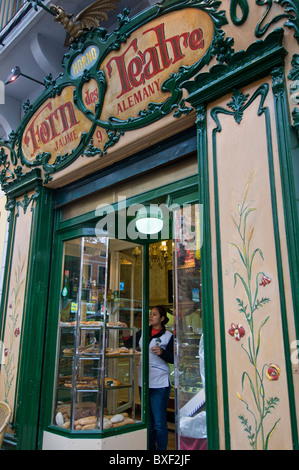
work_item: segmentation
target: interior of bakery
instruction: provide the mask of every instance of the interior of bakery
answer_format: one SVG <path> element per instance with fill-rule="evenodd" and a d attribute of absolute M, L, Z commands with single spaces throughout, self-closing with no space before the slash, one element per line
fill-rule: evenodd
<path fill-rule="evenodd" d="M 156 305 L 162 305 L 166 308 L 169 321 L 166 327 L 174 334 L 175 326 L 175 319 L 173 305 L 173 247 L 172 240 L 164 240 L 149 244 L 149 310 Z M 124 297 L 130 297 L 129 292 L 132 287 L 134 298 L 142 302 L 142 292 L 143 286 L 142 277 L 142 255 L 143 250 L 142 246 L 137 245 L 122 251 L 121 272 L 121 285 L 124 289 L 123 293 Z M 168 425 L 168 450 L 173 450 L 177 448 L 176 444 L 175 423 L 175 388 L 174 365 L 170 365 L 172 387 L 167 411 Z M 141 328 L 141 315 L 135 313 L 135 324 L 137 328 Z M 136 401 L 137 407 L 141 413 L 140 397 L 136 393 Z"/>
<path fill-rule="evenodd" d="M 176 249 L 175 241 L 171 239 L 155 242 L 149 245 L 149 310 L 156 305 L 162 305 L 166 308 L 169 321 L 166 326 L 175 336 L 177 342 L 176 357 L 178 374 L 175 378 L 175 366 L 170 364 L 171 390 L 167 411 L 168 427 L 168 450 L 180 449 L 187 442 L 187 449 L 190 441 L 196 442 L 196 448 L 205 448 L 206 444 L 205 419 L 197 420 L 200 428 L 197 432 L 191 431 L 191 437 L 189 437 L 190 422 L 194 428 L 192 418 L 197 416 L 201 418 L 203 413 L 205 418 L 205 411 L 204 399 L 195 405 L 195 412 L 179 419 L 181 409 L 187 408 L 188 403 L 200 394 L 204 386 L 203 348 L 199 347 L 202 336 L 202 317 L 200 297 L 200 256 L 196 257 L 192 250 Z M 121 278 L 124 285 L 130 286 L 129 278 L 134 279 L 133 290 L 135 299 L 142 299 L 142 246 L 135 246 L 121 251 L 128 261 L 124 261 L 121 267 Z M 181 422 L 185 418 L 186 422 L 184 432 L 187 436 L 181 436 L 179 430 Z M 139 396 L 136 396 L 136 403 L 140 404 Z M 128 297 L 128 290 L 123 294 Z M 175 318 L 177 310 L 179 317 Z M 199 439 L 192 437 L 198 435 Z M 137 326 L 141 326 L 137 320 Z"/>

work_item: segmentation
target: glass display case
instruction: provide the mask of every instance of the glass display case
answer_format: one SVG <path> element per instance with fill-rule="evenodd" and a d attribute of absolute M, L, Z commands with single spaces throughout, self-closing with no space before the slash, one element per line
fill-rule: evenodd
<path fill-rule="evenodd" d="M 177 399 L 176 404 L 176 410 L 178 445 L 180 450 L 192 449 L 197 450 L 206 448 L 207 441 L 206 436 L 205 389 L 205 380 L 201 302 L 201 246 L 200 205 L 192 205 L 179 210 L 174 213 L 174 262 L 175 266 L 174 287 L 174 294 L 176 310 L 176 340 L 177 344 L 175 368 L 176 374 L 175 378 Z"/>
<path fill-rule="evenodd" d="M 137 412 L 136 399 L 139 395 L 135 371 L 140 358 L 135 342 L 136 324 L 140 323 L 141 301 L 135 301 L 133 288 L 127 291 L 129 298 L 123 299 L 115 282 L 113 287 L 112 279 L 118 279 L 118 288 L 123 283 L 120 263 L 114 273 L 108 272 L 109 238 L 83 237 L 65 242 L 58 334 L 58 345 L 56 371 L 56 380 L 54 392 L 53 424 L 61 428 L 73 431 L 102 431 L 113 428 L 131 425 L 140 420 L 140 404 Z M 123 337 L 133 336 L 132 349 L 125 348 Z"/>

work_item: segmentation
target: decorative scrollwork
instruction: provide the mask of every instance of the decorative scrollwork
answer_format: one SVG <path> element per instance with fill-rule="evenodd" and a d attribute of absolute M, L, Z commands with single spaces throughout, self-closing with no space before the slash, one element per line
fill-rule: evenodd
<path fill-rule="evenodd" d="M 248 94 L 244 94 L 239 90 L 235 90 L 233 91 L 232 100 L 226 105 L 234 111 L 233 115 L 235 120 L 239 125 L 241 121 L 243 116 L 244 109 L 244 105 L 246 102 L 249 96 Z"/>
<path fill-rule="evenodd" d="M 263 36 L 268 30 L 272 25 L 283 19 L 287 19 L 285 25 L 289 28 L 294 28 L 295 31 L 294 36 L 299 44 L 299 8 L 297 0 L 274 0 L 274 2 L 285 8 L 285 12 L 278 15 L 269 20 L 263 27 L 262 24 L 265 21 L 271 10 L 273 5 L 273 0 L 256 0 L 256 4 L 259 6 L 266 6 L 266 10 L 260 21 L 258 23 L 255 29 L 255 35 L 259 38 Z"/>
<path fill-rule="evenodd" d="M 233 48 L 234 43 L 234 39 L 230 37 L 225 38 L 221 37 L 218 38 L 218 39 L 214 41 L 213 45 L 213 49 L 212 53 L 215 54 L 215 55 L 217 59 L 221 64 L 225 63 L 229 64 L 231 57 L 234 55 L 235 51 Z"/>
<path fill-rule="evenodd" d="M 93 139 L 92 137 L 87 147 L 84 151 L 84 155 L 88 157 L 93 157 L 97 155 L 97 156 L 101 157 L 103 156 L 103 152 L 100 148 L 94 147 L 93 143 Z"/>
<path fill-rule="evenodd" d="M 31 203 L 32 203 L 31 212 L 35 211 L 34 210 L 34 201 L 38 200 L 38 199 L 40 195 L 40 191 L 38 187 L 29 199 L 29 195 L 25 194 L 23 200 L 18 200 L 16 203 L 17 212 L 16 217 L 20 216 L 19 215 L 19 208 L 21 207 L 23 210 L 25 215 L 26 213 L 28 208 Z"/>
<path fill-rule="evenodd" d="M 252 103 L 259 95 L 260 101 L 258 112 L 259 117 L 264 111 L 264 103 L 269 90 L 269 84 L 262 84 L 256 91 L 248 101 L 249 95 L 244 94 L 239 90 L 235 89 L 233 90 L 232 99 L 227 105 L 232 111 L 225 108 L 219 107 L 212 108 L 211 115 L 217 125 L 213 132 L 222 132 L 222 127 L 219 120 L 218 115 L 220 113 L 228 115 L 233 116 L 236 122 L 240 124 L 242 120 L 244 112 Z"/>
<path fill-rule="evenodd" d="M 288 75 L 288 77 L 292 82 L 290 86 L 290 88 L 291 102 L 296 105 L 299 105 L 299 54 L 294 54 L 293 58 L 291 63 L 293 68 L 291 70 Z M 299 108 L 295 107 L 292 112 L 293 122 L 293 126 L 297 129 L 298 133 L 298 137 L 299 135 Z"/>
<path fill-rule="evenodd" d="M 49 74 L 44 80 L 45 87 L 42 93 L 34 103 L 26 102 L 24 106 L 24 116 L 15 133 L 11 134 L 9 142 L 0 146 L 6 148 L 9 152 L 6 162 L 2 162 L 1 182 L 5 183 L 9 180 L 21 178 L 23 174 L 39 167 L 42 171 L 45 185 L 51 180 L 54 173 L 63 170 L 81 156 L 91 157 L 102 156 L 107 153 L 107 149 L 116 144 L 125 132 L 143 128 L 171 113 L 177 118 L 192 111 L 183 98 L 183 83 L 190 80 L 204 68 L 215 57 L 221 64 L 230 62 L 230 58 L 234 54 L 232 38 L 226 38 L 222 27 L 228 23 L 225 10 L 220 9 L 221 4 L 220 0 L 162 0 L 132 19 L 127 8 L 118 17 L 118 27 L 110 34 L 102 28 L 94 27 L 87 31 L 73 31 L 76 38 L 62 60 L 64 71 L 54 81 Z M 107 79 L 101 67 L 111 52 L 120 50 L 134 32 L 160 17 L 163 23 L 162 15 L 170 14 L 187 8 L 200 10 L 200 14 L 210 18 L 206 27 L 207 40 L 200 38 L 201 44 L 197 35 L 202 30 L 198 29 L 193 31 L 193 44 L 202 50 L 202 54 L 194 55 L 193 63 L 184 62 L 157 85 L 157 91 L 165 92 L 165 99 L 145 101 L 142 111 L 141 104 L 129 118 L 127 114 L 115 114 L 107 117 L 103 110 L 107 88 Z M 76 134 L 76 145 L 67 147 L 54 139 L 61 134 L 58 124 L 64 129 L 68 127 L 69 108 L 64 112 L 66 103 L 58 100 L 68 86 L 67 95 L 74 116 L 78 112 L 83 113 L 84 131 Z M 81 59 L 89 46 L 95 46 L 96 53 L 88 68 L 80 69 L 81 74 L 75 75 L 71 72 L 75 61 Z M 85 102 L 85 95 L 88 83 L 94 80 L 97 99 L 94 106 Z M 36 115 L 42 106 L 47 107 L 52 99 L 57 101 L 59 111 L 49 110 L 49 115 L 41 116 L 41 124 L 37 120 Z M 67 21 L 64 11 L 59 7 L 51 7 L 47 11 L 57 18 L 61 14 L 68 33 L 73 26 L 71 21 Z M 98 128 L 107 133 L 108 139 L 99 144 L 94 144 L 93 135 Z M 97 6 L 109 9 L 117 0 L 96 0 Z M 238 0 L 243 9 L 242 20 L 247 16 L 247 0 Z M 39 6 L 45 9 L 40 0 L 28 0 L 36 10 Z M 142 62 L 142 67 L 150 69 L 150 62 L 146 63 Z M 68 134 L 69 143 L 74 141 L 75 136 Z M 186 48 L 191 43 L 186 40 Z M 192 31 L 187 33 L 191 36 Z"/>
<path fill-rule="evenodd" d="M 230 16 L 232 21 L 234 25 L 239 26 L 243 25 L 247 19 L 248 17 L 249 12 L 249 8 L 248 1 L 246 0 L 231 0 L 230 5 Z M 239 7 L 242 13 L 241 17 L 238 17 L 237 12 L 237 8 Z"/>

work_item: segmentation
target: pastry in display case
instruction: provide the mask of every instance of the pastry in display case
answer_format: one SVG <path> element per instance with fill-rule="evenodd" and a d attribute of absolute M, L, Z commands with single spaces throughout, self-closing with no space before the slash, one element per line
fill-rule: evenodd
<path fill-rule="evenodd" d="M 124 329 L 120 327 L 88 326 L 80 325 L 79 330 L 80 337 L 78 349 L 71 345 L 71 341 L 75 342 L 76 334 L 76 326 L 67 326 L 63 325 L 60 329 L 60 351 L 58 365 L 58 373 L 56 387 L 56 403 L 54 412 L 56 425 L 65 429 L 76 430 L 100 430 L 135 423 L 135 380 L 134 376 L 136 356 L 140 354 L 135 349 L 135 345 L 129 349 L 124 347 L 122 339 Z M 135 328 L 130 329 L 126 326 L 126 331 L 135 336 Z"/>
<path fill-rule="evenodd" d="M 124 303 L 116 296 L 107 300 L 105 283 L 108 257 L 108 238 L 100 238 L 81 237 L 83 238 L 67 241 L 64 245 L 64 261 L 58 334 L 58 346 L 56 372 L 56 380 L 54 392 L 53 424 L 60 428 L 72 431 L 101 431 L 134 424 L 137 420 L 135 398 L 138 394 L 138 386 L 135 380 L 136 361 L 140 354 L 134 341 L 131 349 L 124 346 L 123 336 L 129 334 L 135 339 L 136 328 L 121 321 L 120 313 Z M 135 306 L 136 302 L 130 301 L 126 307 L 129 312 L 129 306 Z M 74 284 L 73 279 L 81 280 Z"/>

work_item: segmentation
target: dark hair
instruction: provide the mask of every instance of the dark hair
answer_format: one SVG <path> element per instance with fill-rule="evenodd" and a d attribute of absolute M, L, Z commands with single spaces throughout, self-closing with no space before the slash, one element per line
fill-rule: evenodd
<path fill-rule="evenodd" d="M 159 311 L 160 317 L 164 317 L 164 320 L 161 321 L 161 323 L 164 327 L 169 321 L 169 318 L 167 316 L 167 312 L 166 308 L 162 305 L 157 305 L 152 307 L 152 309 L 155 309 Z"/>

